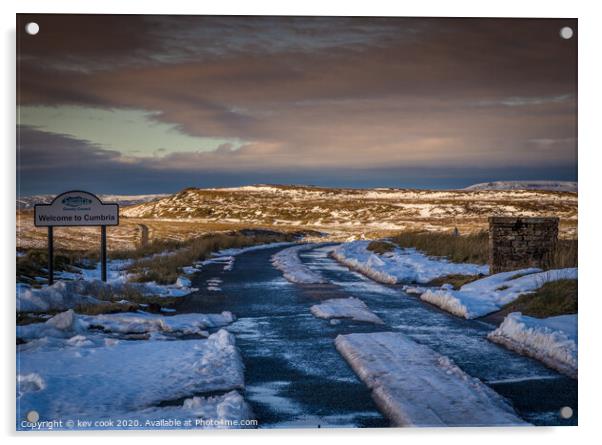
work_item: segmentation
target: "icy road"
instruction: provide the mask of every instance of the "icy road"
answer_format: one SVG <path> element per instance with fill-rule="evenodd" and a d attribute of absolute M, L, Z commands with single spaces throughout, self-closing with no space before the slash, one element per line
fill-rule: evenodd
<path fill-rule="evenodd" d="M 451 360 L 468 375 L 479 379 L 495 392 L 509 400 L 523 421 L 538 425 L 576 424 L 577 382 L 556 372 L 529 358 L 516 354 L 488 341 L 486 335 L 496 327 L 479 320 L 464 320 L 443 312 L 402 291 L 401 285 L 382 285 L 351 271 L 328 256 L 331 246 L 319 246 L 299 253 L 301 263 L 329 282 L 318 284 L 299 284 L 288 281 L 271 263 L 271 257 L 283 248 L 250 251 L 237 256 L 233 264 L 217 262 L 209 264 L 193 277 L 193 286 L 201 290 L 182 299 L 177 308 L 178 312 L 218 313 L 225 310 L 235 313 L 239 319 L 228 328 L 236 337 L 245 365 L 245 398 L 251 406 L 259 422 L 259 427 L 381 427 L 390 425 L 373 400 L 370 388 L 360 380 L 336 348 L 334 340 L 340 334 L 387 332 L 397 332 Z M 385 323 L 370 323 L 351 320 L 326 320 L 313 316 L 310 308 L 324 300 L 357 297 Z M 560 419 L 559 410 L 565 406 L 571 406 L 576 414 L 569 420 Z"/>

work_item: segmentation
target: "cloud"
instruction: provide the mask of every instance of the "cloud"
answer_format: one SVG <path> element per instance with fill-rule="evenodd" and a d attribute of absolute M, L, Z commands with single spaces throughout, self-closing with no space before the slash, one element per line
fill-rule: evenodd
<path fill-rule="evenodd" d="M 576 20 L 550 19 L 452 19 L 177 16 L 60 16 L 19 15 L 19 24 L 36 18 L 46 39 L 33 39 L 20 34 L 19 75 L 18 82 L 20 105 L 144 110 L 155 121 L 167 124 L 172 130 L 191 137 L 243 142 L 236 150 L 220 141 L 212 151 L 200 153 L 160 142 L 165 151 L 152 150 L 153 156 L 126 158 L 118 140 L 105 147 L 122 155 L 109 161 L 140 169 L 140 176 L 159 171 L 211 170 L 225 174 L 296 171 L 383 169 L 391 165 L 407 168 L 492 168 L 524 165 L 534 168 L 576 164 L 576 75 L 577 39 L 560 40 L 557 30 L 567 25 L 577 29 Z M 547 145 L 545 159 L 536 140 L 566 140 L 570 142 Z M 125 121 L 119 131 L 128 131 Z"/>
<path fill-rule="evenodd" d="M 262 157 L 258 154 L 268 155 L 276 149 L 272 147 L 258 147 L 257 152 L 242 154 L 223 145 L 215 154 L 176 153 L 168 155 L 168 162 L 163 162 L 155 158 L 124 157 L 117 151 L 103 149 L 87 141 L 43 131 L 30 127 L 19 127 L 18 175 L 19 193 L 23 195 L 43 193 L 58 193 L 70 189 L 82 189 L 97 193 L 136 193 L 173 192 L 189 186 L 208 187 L 234 186 L 261 183 L 291 183 L 341 187 L 345 186 L 366 187 L 386 186 L 391 187 L 462 187 L 494 177 L 500 179 L 541 179 L 550 178 L 576 180 L 576 166 L 551 163 L 534 167 L 516 165 L 509 167 L 502 166 L 477 168 L 459 165 L 451 167 L 431 166 L 409 166 L 403 163 L 385 166 L 350 166 L 317 162 L 297 167 L 290 167 L 287 162 L 277 167 L 265 163 L 261 166 Z M 246 159 L 233 159 L 241 156 Z"/>

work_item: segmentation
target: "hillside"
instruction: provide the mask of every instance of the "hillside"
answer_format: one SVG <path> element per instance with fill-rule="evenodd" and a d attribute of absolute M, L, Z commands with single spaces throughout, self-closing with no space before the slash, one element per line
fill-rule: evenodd
<path fill-rule="evenodd" d="M 572 192 L 576 193 L 578 190 L 578 186 L 577 182 L 567 181 L 498 181 L 475 184 L 465 188 L 465 190 L 542 190 L 562 192 Z"/>
<path fill-rule="evenodd" d="M 156 194 L 134 195 L 119 195 L 99 194 L 98 197 L 104 202 L 117 203 L 123 206 L 132 205 L 159 199 L 170 195 L 167 194 Z M 16 203 L 17 209 L 23 210 L 33 208 L 35 204 L 42 203 L 50 203 L 56 195 L 45 194 L 41 195 L 36 195 L 22 196 L 17 198 Z"/>
<path fill-rule="evenodd" d="M 555 215 L 567 222 L 577 222 L 577 197 L 575 193 L 539 191 L 494 191 L 482 190 L 460 191 L 444 191 L 397 189 L 333 189 L 303 186 L 258 185 L 235 188 L 213 189 L 186 189 L 174 195 L 123 209 L 122 215 L 129 218 L 192 219 L 224 223 L 248 223 L 256 225 L 309 227 L 317 230 L 363 232 L 414 229 L 449 229 L 457 226 L 464 230 L 472 230 L 483 226 L 489 215 L 513 215 L 532 216 Z"/>
<path fill-rule="evenodd" d="M 254 185 L 234 188 L 208 189 L 189 188 L 168 196 L 146 195 L 156 199 L 127 206 L 124 197 L 102 198 L 108 200 L 122 200 L 120 225 L 108 231 L 109 249 L 128 249 L 140 243 L 147 233 L 149 239 L 183 240 L 209 232 L 258 228 L 289 231 L 306 230 L 321 232 L 333 240 L 384 237 L 411 230 L 450 231 L 457 227 L 462 234 L 476 232 L 487 228 L 487 218 L 492 215 L 557 216 L 561 218 L 560 237 L 575 238 L 577 234 L 577 194 L 568 192 L 509 190 L 449 190 L 445 191 L 401 189 L 339 189 L 302 186 Z M 17 236 L 19 249 L 42 248 L 46 243 L 46 229 L 33 227 L 33 209 L 22 209 L 17 212 Z M 74 227 L 61 229 L 55 238 L 56 247 L 88 249 L 95 248 L 98 232 L 97 228 Z"/>

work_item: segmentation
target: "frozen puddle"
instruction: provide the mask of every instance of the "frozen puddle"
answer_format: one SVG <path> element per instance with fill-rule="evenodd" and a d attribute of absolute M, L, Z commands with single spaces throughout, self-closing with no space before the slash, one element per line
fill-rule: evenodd
<path fill-rule="evenodd" d="M 439 354 L 427 347 L 416 343 L 404 334 L 391 332 L 339 335 L 335 340 L 336 347 L 358 376 L 372 391 L 372 396 L 382 412 L 394 425 L 427 427 L 442 426 L 496 426 L 529 425 L 515 413 L 511 405 L 503 398 L 479 380 L 468 375 L 458 367 L 448 358 Z"/>
<path fill-rule="evenodd" d="M 319 304 L 311 306 L 310 310 L 313 315 L 317 317 L 329 320 L 350 319 L 355 321 L 368 322 L 378 324 L 384 324 L 382 320 L 368 308 L 364 302 L 357 298 L 351 297 L 347 298 L 328 299 Z"/>

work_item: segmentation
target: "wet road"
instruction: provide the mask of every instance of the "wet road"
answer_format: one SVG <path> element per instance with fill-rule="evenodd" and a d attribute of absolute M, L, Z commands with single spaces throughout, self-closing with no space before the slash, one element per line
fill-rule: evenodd
<path fill-rule="evenodd" d="M 333 284 L 302 286 L 287 282 L 268 260 L 278 249 L 259 250 L 238 255 L 231 270 L 224 270 L 225 263 L 210 264 L 194 277 L 193 284 L 201 290 L 181 300 L 177 312 L 212 312 L 230 309 L 239 319 L 227 329 L 235 334 L 245 363 L 246 398 L 252 406 L 261 427 L 313 427 L 344 426 L 370 427 L 389 426 L 387 422 L 378 411 L 368 391 L 334 348 L 333 340 L 337 335 L 355 332 L 399 331 L 451 358 L 468 373 L 483 380 L 499 393 L 510 399 L 521 416 L 533 424 L 547 425 L 576 424 L 577 382 L 561 375 L 528 358 L 518 355 L 487 341 L 485 335 L 495 327 L 482 321 L 456 318 L 404 293 L 399 286 L 381 285 L 343 267 L 327 255 L 330 247 L 321 247 L 300 255 L 303 262 L 329 279 Z M 312 316 L 308 308 L 323 298 L 359 297 L 386 322 L 384 326 L 345 321 L 335 325 Z M 571 406 L 576 412 L 572 420 L 561 420 L 558 413 L 562 406 Z"/>

